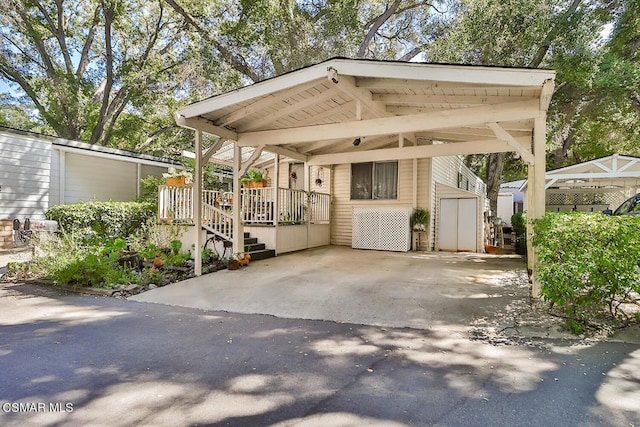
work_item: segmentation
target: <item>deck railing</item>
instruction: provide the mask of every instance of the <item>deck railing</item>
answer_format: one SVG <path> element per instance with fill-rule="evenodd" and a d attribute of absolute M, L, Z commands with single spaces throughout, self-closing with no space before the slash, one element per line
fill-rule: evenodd
<path fill-rule="evenodd" d="M 194 223 L 193 204 L 193 186 L 175 186 L 159 185 L 158 206 L 158 218 L 159 222 L 164 223 L 168 222 L 175 223 Z"/>
<path fill-rule="evenodd" d="M 275 188 L 247 188 L 241 190 L 241 217 L 243 222 L 249 224 L 256 224 L 275 225 L 277 220 L 278 224 L 328 223 L 330 219 L 330 194 L 278 188 L 279 205 L 275 210 Z M 163 185 L 159 187 L 158 222 L 185 223 L 194 224 L 193 206 L 193 186 L 169 186 Z M 202 194 L 203 211 L 202 212 L 203 222 L 210 226 L 222 222 L 229 223 L 231 207 L 231 193 L 224 193 L 216 191 L 204 190 Z"/>
<path fill-rule="evenodd" d="M 274 217 L 275 189 L 271 187 L 265 188 L 244 188 L 241 190 L 242 204 L 242 218 L 244 223 L 261 224 L 274 224 Z"/>

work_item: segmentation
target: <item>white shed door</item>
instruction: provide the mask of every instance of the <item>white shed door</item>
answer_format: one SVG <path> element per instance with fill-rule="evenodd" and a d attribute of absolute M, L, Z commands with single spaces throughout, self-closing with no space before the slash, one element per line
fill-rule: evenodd
<path fill-rule="evenodd" d="M 446 199 L 442 198 L 440 206 L 439 235 L 439 249 L 445 251 L 470 251 L 475 252 L 477 249 L 477 204 L 475 198 L 466 198 Z"/>

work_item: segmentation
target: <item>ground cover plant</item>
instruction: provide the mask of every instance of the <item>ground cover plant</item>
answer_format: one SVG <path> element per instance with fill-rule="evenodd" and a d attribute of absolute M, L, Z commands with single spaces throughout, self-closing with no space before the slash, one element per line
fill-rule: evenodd
<path fill-rule="evenodd" d="M 609 216 L 599 213 L 546 213 L 543 218 L 535 220 L 533 244 L 538 250 L 537 278 L 541 283 L 541 297 L 565 317 L 567 326 L 576 333 L 582 333 L 589 329 L 613 328 L 627 326 L 630 322 L 639 320 L 638 308 L 640 300 L 640 216 Z"/>
<path fill-rule="evenodd" d="M 45 216 L 59 221 L 60 231 L 54 234 L 37 233 L 30 243 L 34 249 L 32 260 L 25 264 L 13 263 L 7 267 L 7 277 L 16 279 L 46 282 L 60 286 L 80 288 L 87 287 L 111 289 L 131 294 L 184 279 L 194 275 L 194 264 L 189 250 L 183 247 L 179 237 L 181 233 L 180 226 L 156 225 L 155 212 L 145 203 L 123 202 L 93 202 L 84 204 L 61 206 L 50 209 Z M 210 248 L 203 252 L 203 272 L 210 272 L 222 268 L 222 262 Z"/>

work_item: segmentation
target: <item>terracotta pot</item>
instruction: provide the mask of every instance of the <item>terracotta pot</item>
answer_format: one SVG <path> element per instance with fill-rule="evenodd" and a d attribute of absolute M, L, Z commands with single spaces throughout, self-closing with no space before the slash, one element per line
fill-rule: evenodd
<path fill-rule="evenodd" d="M 255 181 L 251 181 L 247 184 L 249 184 L 249 188 L 262 188 L 266 187 L 266 180 L 264 180 L 259 182 Z"/>
<path fill-rule="evenodd" d="M 235 270 L 239 269 L 239 264 L 238 260 L 230 260 L 227 266 L 228 270 Z"/>
<path fill-rule="evenodd" d="M 171 186 L 185 185 L 186 183 L 186 177 L 182 176 L 178 177 L 172 177 L 166 178 L 166 185 Z"/>

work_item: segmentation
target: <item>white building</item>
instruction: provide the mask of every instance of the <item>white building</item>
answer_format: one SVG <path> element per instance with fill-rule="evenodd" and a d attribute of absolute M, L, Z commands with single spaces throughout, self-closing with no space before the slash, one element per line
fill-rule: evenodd
<path fill-rule="evenodd" d="M 94 145 L 18 130 L 0 127 L 0 219 L 12 218 L 39 220 L 44 219 L 44 213 L 51 206 L 62 203 L 67 204 L 96 200 L 130 201 L 139 196 L 141 179 L 149 175 L 159 176 L 175 163 L 170 160 L 143 154 Z"/>

